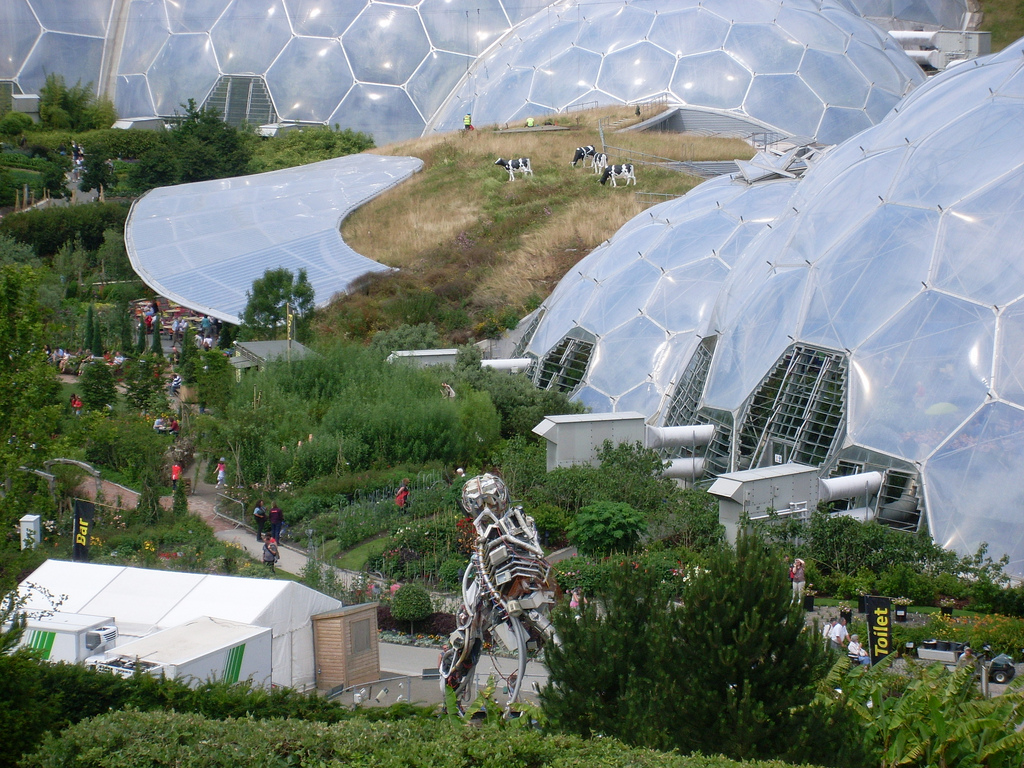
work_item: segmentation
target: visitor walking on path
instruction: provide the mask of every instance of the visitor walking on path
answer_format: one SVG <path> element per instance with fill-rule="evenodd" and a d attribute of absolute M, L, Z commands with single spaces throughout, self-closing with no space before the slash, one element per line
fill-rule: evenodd
<path fill-rule="evenodd" d="M 280 559 L 278 546 L 274 537 L 269 537 L 265 542 L 263 548 L 263 561 L 269 568 L 272 573 L 276 573 L 275 565 Z"/>
<path fill-rule="evenodd" d="M 180 462 L 175 461 L 171 470 L 172 490 L 176 490 L 182 473 L 182 468 Z"/>
<path fill-rule="evenodd" d="M 225 457 L 221 457 L 217 465 L 217 487 L 218 489 L 226 485 L 226 461 Z"/>
<path fill-rule="evenodd" d="M 408 505 L 410 493 L 409 484 L 409 478 L 404 478 L 396 494 L 395 501 L 396 505 L 401 509 L 403 509 Z"/>

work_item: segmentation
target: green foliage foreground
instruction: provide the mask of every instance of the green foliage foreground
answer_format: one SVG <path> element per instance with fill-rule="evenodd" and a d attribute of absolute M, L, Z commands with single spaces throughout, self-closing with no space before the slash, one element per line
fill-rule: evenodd
<path fill-rule="evenodd" d="M 206 768 L 243 765 L 249 768 L 277 768 L 289 766 L 396 768 L 403 765 L 424 768 L 461 768 L 472 766 L 509 768 L 586 766 L 590 768 L 621 766 L 679 768 L 735 768 L 738 764 L 720 757 L 688 757 L 629 748 L 612 739 L 584 740 L 573 736 L 545 735 L 528 728 L 487 725 L 475 728 L 448 721 L 403 720 L 398 722 L 370 722 L 361 718 L 334 725 L 288 720 L 255 721 L 251 719 L 216 721 L 191 714 L 120 712 L 85 721 L 48 740 L 42 749 L 24 763 L 25 768 L 139 768 L 145 766 L 175 766 L 179 768 Z M 749 768 L 781 768 L 782 763 L 748 763 Z"/>

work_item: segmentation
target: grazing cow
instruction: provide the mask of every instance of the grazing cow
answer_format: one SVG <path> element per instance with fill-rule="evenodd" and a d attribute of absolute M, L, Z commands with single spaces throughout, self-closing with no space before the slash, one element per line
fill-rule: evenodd
<path fill-rule="evenodd" d="M 610 177 L 613 187 L 617 186 L 616 179 L 625 179 L 625 184 L 628 186 L 631 180 L 635 186 L 636 182 L 634 171 L 634 166 L 631 164 L 624 164 L 620 165 L 610 165 L 605 168 L 600 180 L 602 186 Z"/>
<path fill-rule="evenodd" d="M 595 145 L 586 145 L 588 146 L 576 147 L 571 164 L 574 168 L 581 159 L 583 162 L 583 167 L 587 167 L 587 161 L 593 159 L 597 151 Z"/>
<path fill-rule="evenodd" d="M 593 160 L 593 166 L 596 174 L 600 174 L 608 166 L 608 155 L 605 153 L 595 153 Z"/>
<path fill-rule="evenodd" d="M 506 160 L 500 157 L 495 161 L 495 165 L 500 165 L 508 171 L 509 175 L 509 181 L 513 181 L 515 177 L 514 175 L 517 170 L 524 175 L 529 174 L 533 174 L 529 158 L 522 158 Z"/>

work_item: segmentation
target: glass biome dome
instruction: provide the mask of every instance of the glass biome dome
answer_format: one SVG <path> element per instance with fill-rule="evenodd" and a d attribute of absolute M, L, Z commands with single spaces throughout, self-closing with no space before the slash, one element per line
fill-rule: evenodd
<path fill-rule="evenodd" d="M 426 122 L 478 54 L 508 28 L 546 5 L 542 0 L 419 0 L 415 2 L 383 2 L 332 0 L 131 0 L 118 68 L 115 105 L 122 116 L 174 115 L 189 98 L 216 106 L 230 122 L 259 124 L 282 121 L 334 124 L 371 133 L 378 144 L 420 135 Z"/>
<path fill-rule="evenodd" d="M 680 390 L 702 392 L 699 419 L 720 425 L 709 459 L 720 472 L 791 461 L 820 466 L 826 475 L 876 469 L 886 472 L 879 505 L 880 518 L 912 526 L 921 507 L 935 541 L 966 555 L 986 541 L 993 556 L 1009 555 L 1013 572 L 1024 575 L 1024 531 L 1019 512 L 1024 501 L 1024 275 L 1024 148 L 1019 129 L 1024 120 L 1024 41 L 997 55 L 965 63 L 936 77 L 901 104 L 886 120 L 831 151 L 799 184 L 783 215 L 747 249 L 726 280 L 711 322 L 721 332 L 706 381 L 681 381 Z"/>
<path fill-rule="evenodd" d="M 750 132 L 771 131 L 824 143 L 836 143 L 878 122 L 908 91 L 925 79 L 921 70 L 888 35 L 873 24 L 832 3 L 811 0 L 695 0 L 613 2 L 584 0 L 557 3 L 512 30 L 478 59 L 428 126 L 428 130 L 455 130 L 468 112 L 476 125 L 503 124 L 585 103 L 620 104 L 661 96 L 688 109 L 731 116 L 750 124 Z"/>
<path fill-rule="evenodd" d="M 981 12 L 971 12 L 968 0 L 836 0 L 841 4 L 847 7 L 853 12 L 866 18 L 886 30 L 961 30 L 974 29 L 981 20 Z"/>
<path fill-rule="evenodd" d="M 542 388 L 573 389 L 575 398 L 597 411 L 639 411 L 648 415 L 658 411 L 666 392 L 673 390 L 680 372 L 708 332 L 707 323 L 722 283 L 738 256 L 755 235 L 780 214 L 796 183 L 784 179 L 750 186 L 725 176 L 703 183 L 683 197 L 652 208 L 637 216 L 571 270 L 538 311 L 536 324 L 523 351 L 538 361 L 531 371 L 535 383 Z"/>
<path fill-rule="evenodd" d="M 15 82 L 22 93 L 37 93 L 44 84 L 48 73 L 61 74 L 70 86 L 78 82 L 98 84 L 100 77 L 112 0 L 75 0 L 72 11 L 64 0 L 3 0 L 0 4 L 0 81 Z"/>

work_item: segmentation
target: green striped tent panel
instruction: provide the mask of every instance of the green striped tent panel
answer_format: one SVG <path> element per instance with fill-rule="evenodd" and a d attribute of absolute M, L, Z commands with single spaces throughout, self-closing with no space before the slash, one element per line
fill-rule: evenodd
<path fill-rule="evenodd" d="M 55 640 L 56 632 L 50 631 L 33 630 L 30 637 L 29 644 L 31 648 L 40 652 L 42 658 L 48 660 Z"/>
<path fill-rule="evenodd" d="M 229 650 L 223 677 L 224 681 L 232 684 L 238 682 L 245 647 L 244 643 Z"/>

